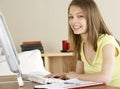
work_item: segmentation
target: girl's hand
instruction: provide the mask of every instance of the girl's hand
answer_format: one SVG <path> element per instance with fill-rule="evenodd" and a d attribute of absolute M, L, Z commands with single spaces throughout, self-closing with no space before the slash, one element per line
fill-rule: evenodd
<path fill-rule="evenodd" d="M 47 78 L 57 78 L 66 80 L 67 79 L 66 74 L 67 73 L 52 73 L 54 74 L 49 74 L 44 77 Z"/>
<path fill-rule="evenodd" d="M 78 74 L 74 72 L 70 72 L 65 76 L 70 79 L 75 78 L 77 78 Z"/>

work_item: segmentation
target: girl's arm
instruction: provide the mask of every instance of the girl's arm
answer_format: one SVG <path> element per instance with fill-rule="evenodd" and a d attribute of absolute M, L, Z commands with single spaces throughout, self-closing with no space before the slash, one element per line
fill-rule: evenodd
<path fill-rule="evenodd" d="M 85 73 L 84 72 L 84 66 L 83 62 L 78 60 L 76 66 L 76 73 L 81 74 Z"/>
<path fill-rule="evenodd" d="M 100 82 L 101 81 L 105 83 L 106 84 L 108 84 L 111 80 L 112 76 L 115 63 L 115 55 L 116 51 L 115 46 L 111 45 L 113 44 L 107 44 L 109 45 L 105 45 L 102 50 L 103 62 L 101 72 L 89 74 L 78 74 L 82 72 L 81 71 L 80 72 L 78 67 L 76 70 L 76 74 L 75 72 L 73 73 L 74 72 L 67 74 L 67 77 L 71 78 L 75 78 L 73 77 L 83 80 L 94 81 L 98 82 L 96 81 Z M 79 67 L 79 63 L 80 65 L 79 61 L 77 66 Z"/>

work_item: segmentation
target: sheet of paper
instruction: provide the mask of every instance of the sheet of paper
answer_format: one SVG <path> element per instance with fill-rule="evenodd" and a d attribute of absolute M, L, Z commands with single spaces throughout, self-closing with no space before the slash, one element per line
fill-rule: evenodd
<path fill-rule="evenodd" d="M 59 83 L 50 84 L 44 85 L 36 85 L 35 88 L 41 88 L 54 89 L 65 89 L 77 87 L 81 87 L 90 86 L 102 84 L 102 83 L 91 82 L 89 81 L 83 81 L 75 78 L 73 79 L 67 80 L 63 82 Z"/>

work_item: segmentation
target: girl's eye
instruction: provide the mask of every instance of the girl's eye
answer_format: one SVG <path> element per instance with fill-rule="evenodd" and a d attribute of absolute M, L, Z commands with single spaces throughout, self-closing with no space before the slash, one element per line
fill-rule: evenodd
<path fill-rule="evenodd" d="M 68 16 L 69 19 L 73 19 L 73 16 Z"/>
<path fill-rule="evenodd" d="M 83 15 L 79 15 L 78 18 L 83 18 L 84 16 Z"/>

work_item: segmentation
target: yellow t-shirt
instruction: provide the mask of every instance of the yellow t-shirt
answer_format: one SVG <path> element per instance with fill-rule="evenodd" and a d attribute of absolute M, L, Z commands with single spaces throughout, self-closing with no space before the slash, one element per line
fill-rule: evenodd
<path fill-rule="evenodd" d="M 93 60 L 92 64 L 89 64 L 84 55 L 83 48 L 83 43 L 84 43 L 83 41 L 81 47 L 81 51 L 80 55 L 81 53 L 81 58 L 84 63 L 84 69 L 85 73 L 91 73 L 100 72 L 101 70 L 103 58 L 102 57 L 102 49 L 105 45 L 109 44 L 113 44 L 116 48 L 117 52 L 118 50 L 118 55 L 116 57 L 115 62 L 115 66 L 112 78 L 112 81 L 107 85 L 111 86 L 120 87 L 120 47 L 113 36 L 105 34 L 102 34 L 98 39 L 97 46 L 98 46 L 94 60 Z"/>

